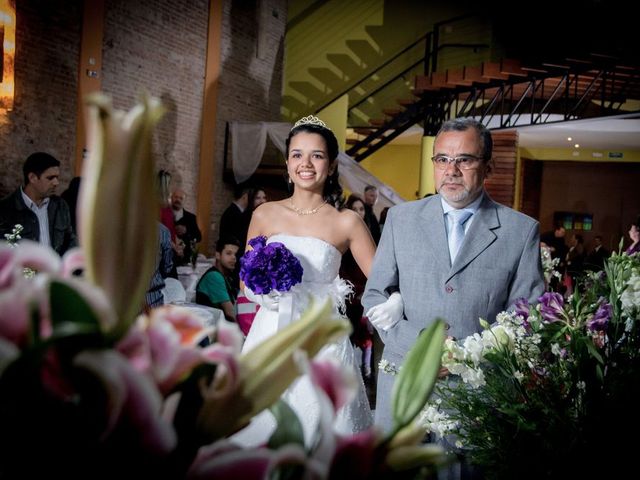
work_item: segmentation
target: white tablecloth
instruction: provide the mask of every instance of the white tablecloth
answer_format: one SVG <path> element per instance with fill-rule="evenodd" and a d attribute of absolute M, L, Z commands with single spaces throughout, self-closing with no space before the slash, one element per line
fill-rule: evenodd
<path fill-rule="evenodd" d="M 214 261 L 213 259 L 208 259 L 206 260 L 201 260 L 197 262 L 195 269 L 190 266 L 181 266 L 177 267 L 178 279 L 184 287 L 186 294 L 186 302 L 195 302 L 195 291 L 197 283 L 201 276 L 213 265 Z"/>
<path fill-rule="evenodd" d="M 224 314 L 222 310 L 212 307 L 202 305 L 194 303 L 187 302 L 185 303 L 174 303 L 173 305 L 183 308 L 187 309 L 191 312 L 204 320 L 206 326 L 215 326 L 220 320 L 224 318 Z"/>

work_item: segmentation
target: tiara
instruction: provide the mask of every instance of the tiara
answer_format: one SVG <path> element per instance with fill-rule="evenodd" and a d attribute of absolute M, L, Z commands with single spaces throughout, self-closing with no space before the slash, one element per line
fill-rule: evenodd
<path fill-rule="evenodd" d="M 321 119 L 312 115 L 304 117 L 297 121 L 294 125 L 292 129 L 296 128 L 303 125 L 313 125 L 321 127 L 326 129 L 331 130 Z"/>

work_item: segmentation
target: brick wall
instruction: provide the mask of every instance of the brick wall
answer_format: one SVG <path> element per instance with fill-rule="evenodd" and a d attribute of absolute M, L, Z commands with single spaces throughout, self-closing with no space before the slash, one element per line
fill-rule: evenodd
<path fill-rule="evenodd" d="M 229 121 L 280 121 L 280 112 L 284 48 L 284 36 L 286 24 L 287 0 L 262 0 L 262 12 L 256 0 L 226 1 L 224 7 L 221 60 L 222 64 L 222 71 L 219 85 L 218 98 L 216 145 L 216 173 L 213 190 L 210 247 L 211 251 L 218 236 L 219 217 L 232 200 L 232 188 L 223 182 L 222 177 L 223 168 L 225 123 Z M 264 30 L 263 35 L 259 34 L 259 23 Z"/>
<path fill-rule="evenodd" d="M 515 177 L 518 141 L 518 131 L 492 131 L 493 145 L 493 154 L 492 158 L 493 166 L 492 171 L 485 184 L 487 191 L 493 200 L 509 207 L 513 206 L 515 190 Z"/>
<path fill-rule="evenodd" d="M 22 0 L 16 2 L 16 23 L 15 98 L 13 110 L 0 116 L 0 197 L 10 193 L 22 183 L 22 165 L 27 156 L 36 151 L 47 151 L 61 161 L 61 192 L 73 176 L 75 148 L 77 95 L 77 75 L 81 29 L 82 9 L 80 0 Z"/>
<path fill-rule="evenodd" d="M 144 91 L 162 99 L 168 110 L 158 128 L 153 144 L 158 167 L 171 171 L 173 186 L 181 186 L 187 193 L 186 208 L 195 210 L 197 191 L 209 0 L 106 0 L 101 78 L 103 91 L 112 96 L 115 108 L 130 109 Z M 37 150 L 47 150 L 62 161 L 60 194 L 73 176 L 76 135 L 77 81 L 82 19 L 82 0 L 22 0 L 17 2 L 16 95 L 14 110 L 0 117 L 0 195 L 8 194 L 20 184 L 21 166 L 27 155 Z M 237 1 L 226 0 L 224 7 L 221 60 L 222 70 L 218 85 L 218 107 L 216 125 L 215 177 L 213 181 L 212 215 L 205 224 L 211 224 L 210 247 L 215 242 L 219 217 L 231 200 L 232 187 L 223 182 L 224 131 L 226 121 L 278 121 L 281 100 L 283 44 L 287 13 L 287 0 L 262 0 Z M 203 135 L 213 135 L 213 125 L 209 125 Z"/>
<path fill-rule="evenodd" d="M 156 131 L 153 148 L 158 169 L 167 169 L 172 175 L 172 187 L 182 187 L 187 194 L 185 205 L 188 210 L 195 211 L 198 166 L 199 162 L 199 144 L 203 95 L 208 18 L 208 0 L 145 0 L 132 2 L 127 0 L 106 0 L 105 5 L 105 16 L 103 50 L 102 90 L 112 97 L 114 106 L 121 109 L 130 109 L 143 92 L 147 92 L 161 99 L 167 110 Z"/>

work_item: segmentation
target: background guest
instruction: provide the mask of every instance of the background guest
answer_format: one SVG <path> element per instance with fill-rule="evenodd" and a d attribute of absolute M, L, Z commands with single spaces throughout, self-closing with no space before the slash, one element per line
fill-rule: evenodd
<path fill-rule="evenodd" d="M 199 281 L 196 287 L 196 303 L 213 307 L 220 309 L 224 312 L 225 318 L 229 321 L 236 322 L 236 305 L 237 289 L 233 286 L 232 277 L 236 265 L 237 257 L 236 257 L 240 244 L 238 240 L 231 237 L 219 239 L 216 244 L 215 264 L 205 272 Z"/>
<path fill-rule="evenodd" d="M 628 233 L 629 236 L 633 243 L 624 251 L 629 255 L 640 252 L 640 215 L 632 225 L 631 223 Z"/>
<path fill-rule="evenodd" d="M 365 215 L 364 220 L 370 231 L 376 245 L 379 243 L 381 232 L 379 222 L 373 209 L 378 199 L 378 188 L 372 185 L 367 185 L 364 190 L 364 196 L 363 196 L 365 207 Z"/>
<path fill-rule="evenodd" d="M 181 189 L 176 189 L 172 192 L 171 199 L 171 205 L 177 238 L 181 240 L 184 245 L 184 249 L 182 257 L 176 256 L 176 262 L 183 265 L 194 261 L 197 254 L 196 244 L 201 241 L 202 235 L 197 223 L 196 215 L 184 209 L 183 205 L 187 194 Z"/>
<path fill-rule="evenodd" d="M 162 305 L 164 301 L 162 290 L 165 286 L 165 280 L 170 274 L 174 267 L 173 262 L 173 251 L 171 243 L 169 230 L 160 222 L 158 222 L 158 243 L 155 269 L 151 279 L 149 289 L 145 295 L 145 305 L 146 309 L 154 308 Z"/>
<path fill-rule="evenodd" d="M 571 282 L 570 284 L 571 292 L 575 289 L 576 283 L 579 277 L 582 275 L 585 256 L 584 245 L 584 241 L 582 235 L 576 233 L 571 236 L 569 245 L 569 249 L 566 256 L 566 272 Z"/>
<path fill-rule="evenodd" d="M 609 257 L 609 251 L 603 246 L 602 241 L 602 236 L 598 235 L 593 238 L 594 246 L 590 253 L 586 256 L 585 260 L 584 265 L 585 270 L 598 271 L 602 270 L 604 267 L 604 260 Z"/>
<path fill-rule="evenodd" d="M 11 233 L 16 224 L 22 225 L 23 229 L 20 235 L 24 239 L 33 240 L 52 248 L 61 255 L 71 248 L 77 246 L 77 239 L 71 223 L 71 217 L 68 205 L 61 197 L 54 195 L 59 184 L 60 162 L 50 154 L 42 152 L 38 152 L 30 155 L 23 164 L 23 175 L 24 185 L 0 201 L 0 238 L 4 238 L 4 234 Z"/>
<path fill-rule="evenodd" d="M 73 230 L 77 233 L 76 217 L 77 203 L 80 185 L 81 177 L 77 176 L 72 179 L 69 184 L 67 189 L 60 195 L 65 201 L 69 208 L 71 223 Z"/>
<path fill-rule="evenodd" d="M 361 368 L 364 380 L 370 378 L 372 373 L 373 328 L 369 323 L 367 318 L 363 314 L 363 309 L 361 301 L 367 279 L 355 260 L 350 249 L 343 254 L 339 273 L 342 278 L 350 281 L 353 285 L 353 295 L 346 302 L 346 314 L 352 324 L 353 332 L 350 337 L 353 344 L 362 350 L 362 355 Z M 361 198 L 353 194 L 348 197 L 344 207 L 350 209 L 357 213 L 364 222 L 365 210 L 365 204 Z"/>

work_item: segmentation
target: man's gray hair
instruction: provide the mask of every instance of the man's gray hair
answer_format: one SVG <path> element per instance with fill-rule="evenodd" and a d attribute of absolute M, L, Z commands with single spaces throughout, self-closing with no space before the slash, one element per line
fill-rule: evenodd
<path fill-rule="evenodd" d="M 467 117 L 465 118 L 457 118 L 444 122 L 436 135 L 436 139 L 442 132 L 459 131 L 465 131 L 469 129 L 474 129 L 477 131 L 482 142 L 482 157 L 485 161 L 489 161 L 492 156 L 493 143 L 490 131 L 480 122 L 472 118 Z"/>

